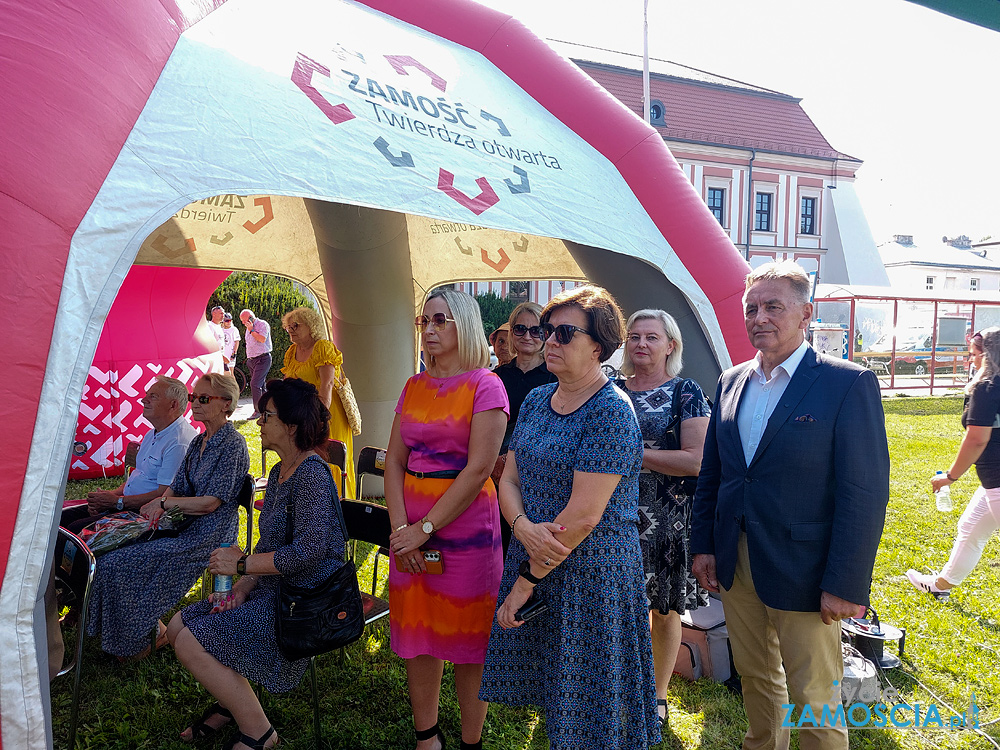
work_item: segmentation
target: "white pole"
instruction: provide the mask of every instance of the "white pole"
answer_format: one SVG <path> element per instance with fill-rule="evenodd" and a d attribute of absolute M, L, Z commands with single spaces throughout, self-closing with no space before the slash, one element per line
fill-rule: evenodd
<path fill-rule="evenodd" d="M 649 71 L 648 40 L 648 4 L 649 0 L 644 0 L 643 27 L 643 98 L 644 118 L 647 124 L 651 123 L 650 110 L 650 94 Z"/>

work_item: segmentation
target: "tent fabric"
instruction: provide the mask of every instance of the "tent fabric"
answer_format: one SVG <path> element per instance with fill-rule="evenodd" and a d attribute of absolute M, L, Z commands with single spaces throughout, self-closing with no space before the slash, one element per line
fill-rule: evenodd
<path fill-rule="evenodd" d="M 262 0 L 232 0 L 224 4 L 136 0 L 126 10 L 94 0 L 45 6 L 1 0 L 3 53 L 11 62 L 0 88 L 8 119 L 0 137 L 0 200 L 9 277 L 3 284 L 3 313 L 10 320 L 32 310 L 30 334 L 2 353 L 11 418 L 0 458 L 4 491 L 0 496 L 0 565 L 5 566 L 0 601 L 0 734 L 6 747 L 41 748 L 49 743 L 35 638 L 40 622 L 39 590 L 48 562 L 56 506 L 63 490 L 76 412 L 106 317 L 144 239 L 191 201 L 222 194 L 292 196 L 364 206 L 560 239 L 637 257 L 665 274 L 690 301 L 722 367 L 747 353 L 737 299 L 746 267 L 654 131 L 510 18 L 463 0 L 375 0 L 365 3 L 292 0 L 280 8 Z"/>

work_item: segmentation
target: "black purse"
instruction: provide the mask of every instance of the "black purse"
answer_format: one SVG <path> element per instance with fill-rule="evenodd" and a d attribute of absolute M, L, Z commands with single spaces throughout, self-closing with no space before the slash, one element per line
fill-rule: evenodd
<path fill-rule="evenodd" d="M 291 661 L 316 656 L 348 645 L 359 639 L 365 627 L 365 619 L 354 560 L 348 558 L 326 581 L 314 588 L 296 586 L 281 578 L 278 583 L 275 626 L 277 644 L 283 655 Z M 345 522 L 334 480 L 331 473 L 331 492 L 334 507 L 344 538 L 346 551 L 348 544 Z M 286 507 L 286 544 L 291 544 L 294 521 L 294 490 Z"/>

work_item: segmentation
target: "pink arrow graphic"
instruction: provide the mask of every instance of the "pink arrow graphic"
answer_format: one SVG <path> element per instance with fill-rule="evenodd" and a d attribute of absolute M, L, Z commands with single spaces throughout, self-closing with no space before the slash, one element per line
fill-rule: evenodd
<path fill-rule="evenodd" d="M 405 76 L 409 75 L 405 68 L 412 67 L 420 71 L 429 77 L 433 86 L 442 92 L 446 91 L 447 81 L 411 56 L 395 55 L 384 55 L 397 74 Z"/>
<path fill-rule="evenodd" d="M 185 239 L 185 246 L 182 248 L 171 248 L 166 244 L 167 236 L 161 233 L 150 243 L 152 248 L 156 250 L 169 259 L 174 259 L 188 252 L 196 252 L 195 240 L 192 238 Z"/>
<path fill-rule="evenodd" d="M 274 218 L 270 196 L 262 196 L 254 199 L 254 205 L 262 207 L 264 212 L 263 218 L 256 222 L 246 221 L 242 226 L 250 232 L 254 234 Z"/>
<path fill-rule="evenodd" d="M 485 177 L 481 177 L 475 180 L 481 191 L 477 197 L 471 197 L 454 187 L 454 174 L 442 168 L 439 168 L 439 176 L 438 189 L 443 192 L 478 216 L 494 205 L 499 202 L 499 198 Z"/>
<path fill-rule="evenodd" d="M 497 272 L 502 273 L 510 262 L 510 259 L 501 246 L 498 250 L 501 259 L 495 262 L 490 258 L 486 249 L 481 248 L 481 253 L 482 261 L 496 270 Z"/>
<path fill-rule="evenodd" d="M 344 103 L 333 105 L 311 84 L 313 73 L 319 73 L 329 78 L 331 74 L 329 69 L 299 52 L 296 59 L 291 76 L 292 81 L 336 126 L 356 117 Z"/>

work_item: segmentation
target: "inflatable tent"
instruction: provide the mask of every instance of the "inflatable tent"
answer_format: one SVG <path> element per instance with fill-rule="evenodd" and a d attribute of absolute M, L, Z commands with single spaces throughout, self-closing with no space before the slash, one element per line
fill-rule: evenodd
<path fill-rule="evenodd" d="M 464 0 L 289 0 L 279 7 L 263 0 L 133 0 L 126 7 L 92 0 L 43 4 L 0 0 L 5 71 L 0 87 L 6 120 L 0 138 L 4 258 L 3 316 L 20 322 L 2 353 L 6 426 L 0 458 L 0 569 L 0 737 L 9 749 L 50 746 L 42 595 L 81 397 L 106 317 L 132 264 L 219 270 L 257 270 L 295 277 L 317 292 L 345 358 L 365 417 L 364 442 L 384 443 L 396 397 L 417 356 L 412 317 L 431 287 L 456 280 L 587 277 L 609 288 L 628 310 L 655 305 L 674 311 L 684 331 L 689 373 L 708 385 L 722 368 L 748 355 L 739 301 L 747 267 L 654 131 L 512 19 Z"/>

